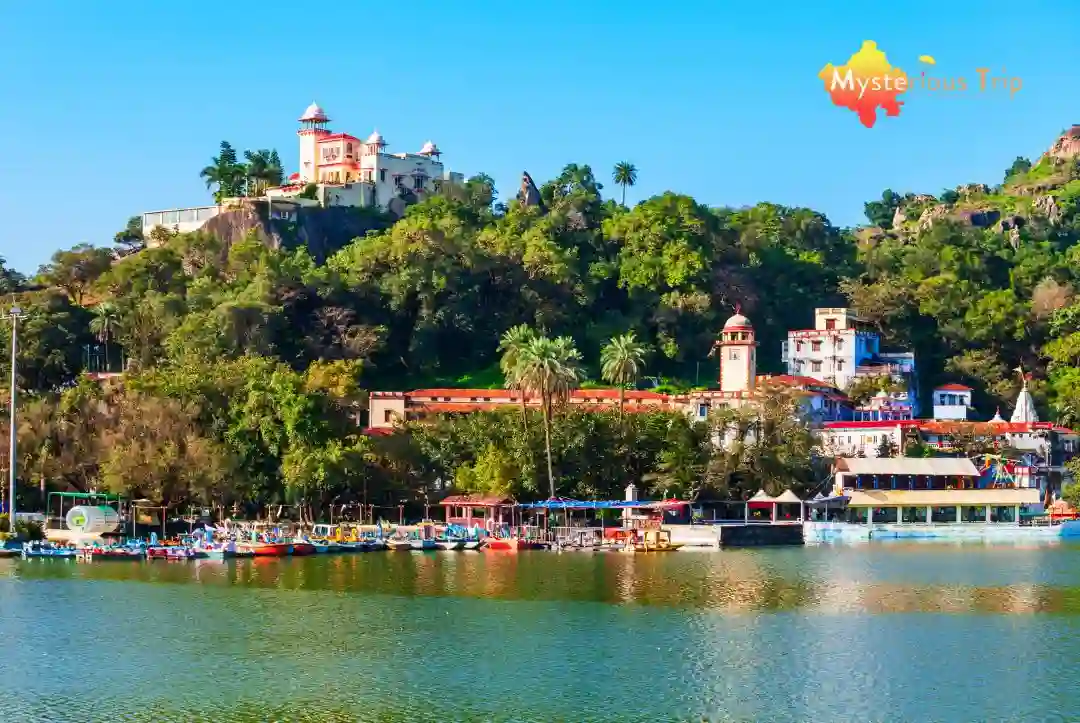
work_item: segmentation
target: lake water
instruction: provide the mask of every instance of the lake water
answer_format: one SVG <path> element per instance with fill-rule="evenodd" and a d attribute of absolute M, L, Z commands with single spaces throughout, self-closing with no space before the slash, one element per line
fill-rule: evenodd
<path fill-rule="evenodd" d="M 379 553 L 223 563 L 0 561 L 0 720 L 25 722 L 360 721 L 1066 721 L 1080 717 L 1080 548 L 1059 545 L 1019 546 L 877 543 L 858 546 L 716 551 L 647 555 L 567 553 Z"/>

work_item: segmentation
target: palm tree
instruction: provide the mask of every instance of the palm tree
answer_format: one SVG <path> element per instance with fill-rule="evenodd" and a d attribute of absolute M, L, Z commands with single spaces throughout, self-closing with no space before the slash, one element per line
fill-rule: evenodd
<path fill-rule="evenodd" d="M 106 371 L 110 371 L 109 352 L 109 343 L 115 336 L 120 324 L 120 319 L 116 306 L 112 302 L 106 301 L 97 305 L 93 310 L 93 318 L 90 323 L 90 330 L 104 346 L 105 352 Z"/>
<path fill-rule="evenodd" d="M 523 391 L 540 396 L 545 435 L 545 445 L 550 496 L 555 497 L 555 487 L 551 448 L 551 418 L 554 405 L 565 401 L 579 382 L 581 356 L 570 337 L 549 338 L 542 336 L 535 336 L 522 348 L 514 374 Z"/>
<path fill-rule="evenodd" d="M 245 166 L 245 175 L 247 182 L 249 196 L 260 196 L 267 187 L 280 184 L 282 176 L 281 164 L 276 152 L 268 149 L 261 149 L 256 151 L 244 151 L 244 157 L 247 162 Z"/>
<path fill-rule="evenodd" d="M 619 390 L 619 413 L 621 418 L 624 410 L 625 394 L 626 385 L 635 383 L 642 372 L 646 350 L 644 345 L 636 341 L 634 333 L 630 332 L 613 338 L 601 349 L 601 375 L 604 380 L 617 386 Z"/>
<path fill-rule="evenodd" d="M 219 154 L 211 159 L 211 164 L 200 171 L 200 176 L 205 180 L 207 188 L 216 185 L 217 189 L 214 194 L 215 202 L 220 203 L 223 198 L 240 195 L 242 189 L 245 173 L 245 167 L 237 161 L 236 150 L 226 141 L 222 141 Z"/>
<path fill-rule="evenodd" d="M 503 353 L 500 362 L 500 368 L 504 375 L 505 384 L 508 389 L 517 389 L 520 393 L 520 399 L 523 428 L 527 429 L 526 395 L 518 374 L 522 352 L 531 340 L 536 337 L 536 332 L 526 325 L 522 324 L 511 328 L 503 334 L 497 350 Z"/>
<path fill-rule="evenodd" d="M 637 176 L 637 169 L 633 164 L 626 161 L 615 164 L 613 171 L 613 181 L 622 187 L 622 204 L 625 208 L 625 196 L 627 187 L 631 187 L 636 184 Z"/>

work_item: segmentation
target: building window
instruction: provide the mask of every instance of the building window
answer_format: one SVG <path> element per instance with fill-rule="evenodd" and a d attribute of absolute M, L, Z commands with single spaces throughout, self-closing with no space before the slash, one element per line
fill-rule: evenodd
<path fill-rule="evenodd" d="M 363 180 L 366 182 L 371 183 L 373 179 L 373 175 L 371 170 L 363 170 Z"/>
<path fill-rule="evenodd" d="M 813 361 L 811 364 L 812 371 L 816 372 L 820 372 L 823 364 L 819 361 Z"/>
<path fill-rule="evenodd" d="M 801 341 L 796 341 L 796 350 L 797 352 L 801 352 L 803 348 L 803 342 Z"/>
<path fill-rule="evenodd" d="M 844 367 L 844 361 L 842 360 L 837 360 L 836 365 L 837 372 L 838 371 L 843 371 Z"/>
<path fill-rule="evenodd" d="M 822 341 L 812 341 L 811 344 L 811 350 L 815 352 L 820 352 L 822 347 Z"/>
<path fill-rule="evenodd" d="M 832 318 L 827 318 L 825 324 L 826 330 L 834 330 L 836 327 L 836 320 Z"/>
<path fill-rule="evenodd" d="M 413 184 L 414 190 L 423 190 L 425 185 L 426 178 L 421 175 L 417 175 L 413 177 Z"/>
<path fill-rule="evenodd" d="M 380 182 L 386 182 L 386 169 L 384 168 L 379 170 L 380 176 Z"/>
<path fill-rule="evenodd" d="M 383 419 L 384 423 L 391 423 L 393 414 L 392 410 L 388 409 L 384 411 Z"/>
<path fill-rule="evenodd" d="M 837 338 L 835 342 L 835 348 L 838 352 L 844 348 L 844 340 L 840 338 Z"/>
<path fill-rule="evenodd" d="M 729 349 L 729 353 L 728 358 L 731 361 L 738 361 L 740 357 L 738 349 Z"/>
<path fill-rule="evenodd" d="M 347 143 L 346 146 L 346 154 L 351 157 L 353 154 L 353 147 L 352 143 Z"/>

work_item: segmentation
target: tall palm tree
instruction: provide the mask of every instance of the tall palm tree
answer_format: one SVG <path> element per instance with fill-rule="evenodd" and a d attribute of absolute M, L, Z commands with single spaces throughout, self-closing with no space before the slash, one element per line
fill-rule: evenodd
<path fill-rule="evenodd" d="M 635 185 L 637 178 L 637 169 L 633 164 L 626 161 L 615 164 L 613 171 L 613 181 L 622 187 L 622 204 L 625 208 L 625 201 L 626 189 Z"/>
<path fill-rule="evenodd" d="M 545 435 L 545 446 L 550 496 L 555 497 L 555 491 L 551 446 L 551 423 L 553 406 L 565 402 L 580 380 L 580 368 L 581 356 L 570 337 L 549 338 L 537 335 L 522 348 L 515 374 L 524 391 L 540 396 Z"/>
<path fill-rule="evenodd" d="M 617 386 L 619 390 L 619 413 L 621 418 L 624 410 L 625 394 L 626 385 L 635 383 L 641 374 L 643 369 L 646 352 L 646 346 L 636 341 L 633 331 L 613 338 L 601 349 L 601 375 L 604 380 Z"/>
<path fill-rule="evenodd" d="M 503 334 L 497 350 L 503 353 L 500 362 L 500 368 L 504 375 L 505 384 L 508 389 L 517 389 L 520 394 L 520 400 L 523 428 L 527 430 L 527 419 L 526 394 L 518 374 L 522 352 L 531 340 L 536 337 L 535 331 L 526 325 L 522 324 L 511 328 Z"/>
<path fill-rule="evenodd" d="M 90 323 L 90 330 L 104 346 L 106 371 L 110 371 L 109 350 L 109 343 L 114 337 L 120 325 L 120 318 L 116 305 L 109 301 L 105 301 L 98 304 L 93 310 L 93 318 Z"/>
<path fill-rule="evenodd" d="M 262 149 L 255 151 L 244 151 L 244 157 L 247 162 L 245 166 L 245 175 L 247 183 L 249 196 L 260 196 L 266 188 L 272 185 L 279 185 L 282 177 L 281 163 L 276 151 L 272 151 L 268 149 Z"/>

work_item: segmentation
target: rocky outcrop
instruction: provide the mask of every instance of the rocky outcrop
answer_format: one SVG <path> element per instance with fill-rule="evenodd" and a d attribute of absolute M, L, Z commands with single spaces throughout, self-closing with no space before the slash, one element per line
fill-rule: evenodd
<path fill-rule="evenodd" d="M 543 206 L 542 198 L 538 189 L 533 180 L 528 172 L 523 172 L 518 196 L 518 200 L 525 206 Z"/>
<path fill-rule="evenodd" d="M 367 209 L 345 207 L 315 208 L 299 208 L 295 220 L 268 219 L 266 204 L 248 202 L 237 208 L 224 211 L 208 221 L 201 230 L 220 238 L 227 247 L 254 231 L 258 239 L 269 247 L 277 249 L 289 249 L 306 246 L 310 254 L 320 263 L 354 239 L 365 235 L 369 230 L 381 230 L 389 225 L 390 219 Z"/>
<path fill-rule="evenodd" d="M 978 228 L 988 228 L 999 221 L 1001 217 L 1001 213 L 998 209 L 985 208 L 983 209 L 967 209 L 957 212 L 956 216 L 958 219 Z"/>
<path fill-rule="evenodd" d="M 1048 156 L 1067 160 L 1075 157 L 1080 156 L 1080 124 L 1076 124 L 1064 132 L 1055 142 L 1047 152 Z"/>
<path fill-rule="evenodd" d="M 995 228 L 998 232 L 1007 234 L 1013 249 L 1018 248 L 1021 240 L 1020 230 L 1026 224 L 1026 220 L 1023 216 L 1015 215 L 1011 215 L 1001 219 Z"/>
<path fill-rule="evenodd" d="M 947 216 L 949 211 L 948 205 L 942 204 L 937 204 L 924 210 L 920 216 L 917 223 L 919 230 L 925 230 L 930 228 L 934 222 Z"/>
<path fill-rule="evenodd" d="M 906 214 L 903 206 L 899 206 L 895 209 L 891 224 L 893 228 L 897 228 L 906 221 Z"/>
<path fill-rule="evenodd" d="M 1044 216 L 1052 223 L 1059 221 L 1061 216 L 1061 210 L 1053 196 L 1039 196 L 1033 199 L 1032 205 L 1032 209 Z"/>
<path fill-rule="evenodd" d="M 972 183 L 959 186 L 956 189 L 957 193 L 962 197 L 967 197 L 978 194 L 990 194 L 990 188 L 986 184 L 978 183 Z"/>

